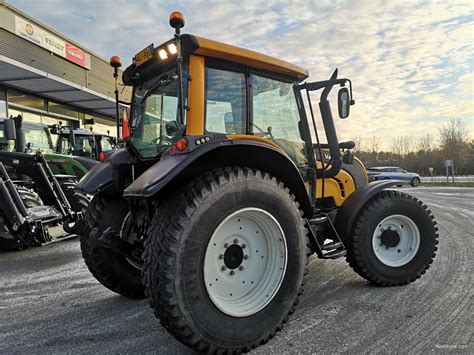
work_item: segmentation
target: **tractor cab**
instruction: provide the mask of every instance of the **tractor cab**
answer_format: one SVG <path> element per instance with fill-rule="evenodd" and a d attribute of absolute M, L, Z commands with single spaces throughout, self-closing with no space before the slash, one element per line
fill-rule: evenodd
<path fill-rule="evenodd" d="M 33 154 L 40 152 L 48 162 L 49 166 L 55 175 L 72 175 L 81 178 L 95 165 L 99 163 L 97 161 L 81 156 L 73 156 L 64 154 L 56 153 L 56 148 L 53 143 L 50 130 L 50 126 L 43 124 L 32 122 L 24 122 L 22 116 L 18 116 L 3 119 L 0 123 L 0 151 Z"/>
<path fill-rule="evenodd" d="M 51 134 L 57 135 L 55 151 L 59 154 L 80 156 L 96 160 L 100 160 L 103 155 L 113 150 L 116 144 L 114 138 L 109 135 L 105 135 L 96 133 L 90 129 L 78 128 L 70 128 L 72 127 L 62 125 L 62 121 L 57 124 L 49 126 Z"/>
<path fill-rule="evenodd" d="M 5 124 L 4 121 L 0 121 L 0 151 L 19 151 L 28 153 L 32 153 L 38 151 L 47 154 L 54 152 L 54 146 L 50 134 L 48 130 L 48 126 L 43 124 L 30 122 L 23 122 L 21 134 L 18 134 L 18 141 L 7 140 L 3 133 Z M 17 145 L 21 143 L 21 147 Z"/>
<path fill-rule="evenodd" d="M 311 116 L 307 117 L 303 95 L 312 91 L 349 83 L 350 89 L 343 87 L 338 96 L 339 115 L 345 119 L 349 114 L 349 108 L 353 101 L 350 80 L 337 78 L 337 70 L 329 81 L 310 83 L 302 83 L 308 76 L 307 70 L 292 63 L 246 49 L 188 34 L 179 35 L 179 41 L 172 39 L 156 47 L 152 43 L 133 57 L 133 62 L 123 73 L 124 84 L 133 86 L 133 95 L 129 122 L 131 134 L 127 139 L 131 153 L 142 161 L 153 161 L 170 154 L 185 154 L 210 143 L 222 142 L 259 145 L 275 150 L 289 158 L 299 171 L 312 195 L 322 202 L 321 207 L 341 206 L 343 202 L 357 187 L 367 183 L 367 175 L 363 166 L 357 159 L 354 167 L 354 158 L 349 150 L 353 148 L 353 142 L 338 143 L 327 98 L 322 113 L 328 144 L 320 144 L 318 134 L 314 143 L 310 131 L 317 131 L 312 106 L 310 110 Z M 344 163 L 340 155 L 341 148 L 345 151 Z M 342 164 L 351 167 L 341 172 Z M 316 176 L 322 178 L 317 187 Z"/>

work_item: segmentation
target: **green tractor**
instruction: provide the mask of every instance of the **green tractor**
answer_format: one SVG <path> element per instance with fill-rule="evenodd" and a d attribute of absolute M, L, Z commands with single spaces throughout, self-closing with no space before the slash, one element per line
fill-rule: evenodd
<path fill-rule="evenodd" d="M 11 151 L 28 153 L 32 154 L 38 151 L 41 151 L 48 164 L 54 175 L 69 175 L 74 176 L 80 179 L 94 166 L 98 163 L 97 161 L 86 157 L 78 156 L 74 156 L 63 154 L 58 154 L 57 150 L 52 141 L 49 127 L 43 124 L 28 122 L 23 122 L 21 114 L 19 116 L 9 119 L 14 121 L 16 132 L 16 141 L 7 140 L 2 135 L 0 138 L 0 151 Z M 5 120 L 0 122 L 0 132 L 4 132 Z"/>
<path fill-rule="evenodd" d="M 50 166 L 40 150 L 32 153 L 9 151 L 0 151 L 0 214 L 0 251 L 9 251 L 25 249 L 31 246 L 38 246 L 77 235 L 79 231 L 75 225 L 81 218 L 90 201 L 89 197 L 74 190 L 78 180 L 75 175 L 56 174 L 51 170 Z M 16 133 L 18 131 L 13 120 L 8 119 L 3 122 L 1 136 L 8 141 L 17 141 Z"/>
<path fill-rule="evenodd" d="M 337 69 L 328 80 L 309 82 L 306 69 L 273 57 L 193 35 L 179 33 L 185 22 L 182 14 L 174 12 L 169 19 L 176 36 L 158 47 L 150 45 L 136 55 L 123 75 L 123 84 L 133 86 L 130 123 L 122 126 L 126 148 L 115 150 L 106 161 L 93 168 L 79 183 L 78 190 L 95 196 L 86 212 L 81 245 L 83 256 L 90 271 L 104 286 L 122 295 L 135 298 L 147 297 L 160 322 L 175 338 L 199 352 L 232 354 L 246 352 L 266 342 L 282 329 L 294 311 L 304 287 L 310 254 L 325 259 L 345 258 L 356 273 L 377 286 L 399 286 L 415 281 L 430 267 L 437 250 L 438 229 L 431 213 L 423 203 L 410 195 L 391 189 L 398 181 L 368 182 L 366 168 L 353 154 L 354 142 L 339 142 L 328 97 L 333 87 L 341 87 L 337 98 L 339 116 L 345 119 L 354 103 L 351 80 L 337 77 Z M 321 89 L 319 104 L 322 125 L 316 125 L 310 93 Z M 121 65 L 115 58 L 110 64 Z"/>
<path fill-rule="evenodd" d="M 90 159 L 104 161 L 108 153 L 112 151 L 117 145 L 115 138 L 109 135 L 100 134 L 88 129 L 79 128 L 71 129 L 71 127 L 65 126 L 61 123 L 50 126 L 50 133 L 58 136 L 55 151 L 59 154 L 64 154 L 85 157 Z"/>

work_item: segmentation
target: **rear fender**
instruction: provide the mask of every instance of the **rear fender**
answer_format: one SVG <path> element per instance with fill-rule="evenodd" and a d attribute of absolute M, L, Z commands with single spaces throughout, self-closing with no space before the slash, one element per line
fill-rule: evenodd
<path fill-rule="evenodd" d="M 387 188 L 400 184 L 400 181 L 390 180 L 382 180 L 371 182 L 359 188 L 352 194 L 348 198 L 342 206 L 338 210 L 334 224 L 340 236 L 344 242 L 347 242 L 351 236 L 353 224 L 359 212 L 368 201 L 379 192 Z"/>
<path fill-rule="evenodd" d="M 129 198 L 152 198 L 165 191 L 176 183 L 186 180 L 215 168 L 234 166 L 246 167 L 263 171 L 268 173 L 284 183 L 296 198 L 306 215 L 311 215 L 312 207 L 304 181 L 297 167 L 281 150 L 268 144 L 252 140 L 226 140 L 218 142 L 211 142 L 187 154 L 178 154 L 165 156 L 146 171 L 125 190 L 123 196 Z"/>
<path fill-rule="evenodd" d="M 114 166 L 122 164 L 132 164 L 135 162 L 135 158 L 131 154 L 126 148 L 116 149 L 110 156 L 108 160 L 94 166 L 80 181 L 75 189 L 83 193 L 92 195 L 101 192 L 110 187 L 114 184 Z"/>

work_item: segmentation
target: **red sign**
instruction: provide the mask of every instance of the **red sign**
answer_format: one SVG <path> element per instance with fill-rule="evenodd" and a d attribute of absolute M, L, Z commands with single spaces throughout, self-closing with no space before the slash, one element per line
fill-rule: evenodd
<path fill-rule="evenodd" d="M 85 51 L 84 53 L 84 51 L 69 43 L 66 43 L 66 58 L 69 60 L 82 67 L 86 67 Z"/>

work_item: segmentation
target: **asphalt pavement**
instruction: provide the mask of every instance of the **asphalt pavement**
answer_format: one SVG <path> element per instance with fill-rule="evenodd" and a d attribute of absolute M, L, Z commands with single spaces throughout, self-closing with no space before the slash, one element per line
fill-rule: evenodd
<path fill-rule="evenodd" d="M 390 288 L 374 287 L 354 273 L 343 259 L 325 261 L 312 257 L 310 263 L 310 272 L 303 296 L 295 313 L 283 331 L 267 344 L 253 351 L 260 354 L 355 353 L 439 353 L 473 353 L 473 313 L 474 189 L 462 188 L 407 188 L 401 189 L 423 200 L 432 210 L 439 224 L 440 240 L 438 255 L 432 267 L 421 279 L 407 286 Z M 136 301 L 121 297 L 102 287 L 88 271 L 82 260 L 78 240 L 73 239 L 19 252 L 0 254 L 0 353 L 135 353 L 186 354 L 192 352 L 166 333 L 152 313 L 146 300 Z"/>

